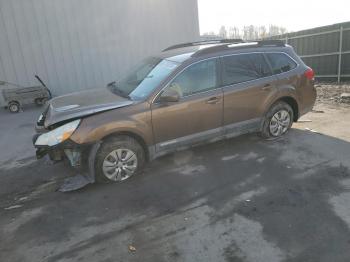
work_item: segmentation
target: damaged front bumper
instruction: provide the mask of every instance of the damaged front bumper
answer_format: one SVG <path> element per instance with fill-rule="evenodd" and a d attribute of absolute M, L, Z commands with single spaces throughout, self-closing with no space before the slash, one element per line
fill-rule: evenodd
<path fill-rule="evenodd" d="M 34 145 L 40 134 L 36 134 L 33 138 L 33 144 L 36 149 L 36 157 L 39 159 L 45 157 L 46 155 L 54 162 L 58 162 L 63 160 L 68 159 L 72 167 L 79 167 L 83 165 L 84 155 L 89 152 L 90 145 L 81 145 L 76 143 L 69 139 L 57 145 L 53 146 L 44 146 Z"/>
<path fill-rule="evenodd" d="M 41 146 L 35 145 L 36 140 L 40 134 L 38 134 L 33 137 L 33 143 L 36 150 L 36 155 L 38 159 L 48 156 L 53 162 L 58 162 L 68 158 L 71 166 L 80 170 L 75 176 L 66 178 L 63 183 L 58 190 L 62 192 L 67 192 L 76 190 L 85 187 L 86 185 L 95 183 L 95 158 L 98 150 L 100 146 L 100 142 L 95 143 L 90 145 L 81 145 L 74 142 L 69 139 L 57 145 L 53 146 Z"/>

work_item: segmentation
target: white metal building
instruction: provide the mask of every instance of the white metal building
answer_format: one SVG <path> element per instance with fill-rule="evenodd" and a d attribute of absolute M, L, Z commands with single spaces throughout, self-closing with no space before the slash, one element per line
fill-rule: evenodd
<path fill-rule="evenodd" d="M 170 45 L 199 39 L 199 32 L 197 0 L 0 0 L 0 80 L 15 83 L 23 86 L 38 85 L 33 75 L 38 74 L 50 88 L 55 95 L 71 92 L 78 90 L 103 86 L 107 83 L 116 79 L 138 60 L 144 57 L 158 52 Z"/>

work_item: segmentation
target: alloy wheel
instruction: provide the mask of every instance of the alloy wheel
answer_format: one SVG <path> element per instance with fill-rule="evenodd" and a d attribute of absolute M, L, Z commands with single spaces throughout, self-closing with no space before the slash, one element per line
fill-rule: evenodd
<path fill-rule="evenodd" d="M 290 125 L 291 119 L 289 112 L 286 110 L 281 110 L 277 112 L 276 112 L 271 119 L 270 122 L 269 126 L 270 132 L 274 137 L 280 136 L 285 133 L 288 129 Z"/>
<path fill-rule="evenodd" d="M 128 149 L 117 149 L 109 153 L 105 158 L 102 165 L 103 172 L 105 176 L 109 179 L 113 181 L 122 181 L 130 177 L 134 174 L 137 169 L 137 156 L 132 150 Z"/>

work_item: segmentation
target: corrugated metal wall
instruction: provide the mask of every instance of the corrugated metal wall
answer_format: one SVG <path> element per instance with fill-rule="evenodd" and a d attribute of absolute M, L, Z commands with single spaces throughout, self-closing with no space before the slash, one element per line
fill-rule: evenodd
<path fill-rule="evenodd" d="M 89 88 L 100 87 L 120 76 L 139 59 L 157 52 L 172 44 L 190 41 L 199 39 L 199 32 L 197 0 L 0 0 L 0 80 L 28 86 L 37 84 L 33 74 L 39 74 L 56 95 Z"/>
<path fill-rule="evenodd" d="M 301 57 L 305 63 L 314 69 L 319 79 L 336 80 L 338 76 L 339 57 L 340 37 L 340 30 L 342 27 L 342 48 L 341 63 L 340 80 L 346 80 L 350 79 L 350 22 L 349 22 L 315 28 L 271 37 L 267 39 L 280 39 L 285 41 L 289 44 L 294 47 L 295 50 Z"/>

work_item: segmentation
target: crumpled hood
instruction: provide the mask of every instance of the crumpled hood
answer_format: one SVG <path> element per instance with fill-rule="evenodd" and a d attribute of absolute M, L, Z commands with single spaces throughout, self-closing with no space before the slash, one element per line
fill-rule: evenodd
<path fill-rule="evenodd" d="M 75 118 L 91 115 L 98 112 L 101 112 L 126 106 L 134 103 L 132 101 L 126 98 L 121 97 L 113 93 L 106 88 L 99 88 L 95 89 L 83 91 L 61 96 L 54 98 L 49 101 L 49 107 L 47 113 L 45 117 L 45 121 L 44 125 L 47 127 L 53 124 L 63 121 Z"/>

